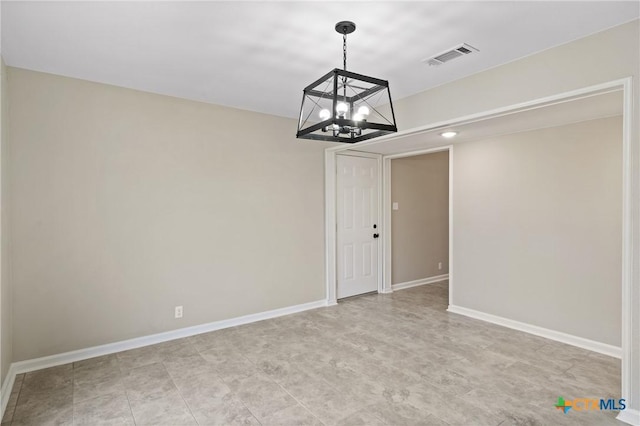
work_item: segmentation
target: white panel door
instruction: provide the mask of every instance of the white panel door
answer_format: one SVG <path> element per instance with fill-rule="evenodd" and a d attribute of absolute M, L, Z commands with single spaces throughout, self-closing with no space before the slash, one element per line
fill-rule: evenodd
<path fill-rule="evenodd" d="M 378 281 L 377 272 L 379 223 L 378 218 L 378 161 L 372 158 L 337 155 L 337 298 L 342 298 L 378 290 Z"/>

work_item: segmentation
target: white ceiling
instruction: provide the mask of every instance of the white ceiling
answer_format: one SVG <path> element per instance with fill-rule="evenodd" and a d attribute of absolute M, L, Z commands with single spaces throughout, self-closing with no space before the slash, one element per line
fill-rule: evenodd
<path fill-rule="evenodd" d="M 303 87 L 342 63 L 342 39 L 333 29 L 338 20 L 354 20 L 358 28 L 348 39 L 348 70 L 389 80 L 393 98 L 397 99 L 635 19 L 640 15 L 638 1 L 504 2 L 465 2 L 443 1 L 415 2 L 137 2 L 117 1 L 107 2 L 7 1 L 2 2 L 2 55 L 8 65 L 185 98 L 289 117 L 297 116 Z M 481 51 L 438 67 L 428 67 L 420 61 L 464 42 Z"/>
<path fill-rule="evenodd" d="M 538 129 L 559 126 L 606 117 L 619 116 L 623 114 L 623 94 L 622 90 L 618 90 L 582 97 L 516 111 L 509 113 L 465 123 L 439 127 L 431 130 L 406 136 L 398 134 L 362 142 L 357 146 L 344 144 L 343 149 L 350 149 L 386 155 L 392 155 L 433 148 L 447 145 L 484 140 L 500 136 Z M 451 139 L 442 138 L 441 133 L 448 130 L 458 131 L 458 135 Z"/>

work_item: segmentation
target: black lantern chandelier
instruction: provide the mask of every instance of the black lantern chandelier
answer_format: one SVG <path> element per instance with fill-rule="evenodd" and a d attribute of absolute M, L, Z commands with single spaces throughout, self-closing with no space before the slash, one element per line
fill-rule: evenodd
<path fill-rule="evenodd" d="M 297 138 L 353 143 L 396 132 L 397 130 L 388 81 L 351 72 L 346 70 L 347 50 L 347 35 L 355 31 L 356 27 L 354 23 L 349 21 L 340 21 L 335 26 L 335 30 L 343 36 L 343 69 L 334 69 L 304 89 L 297 133 Z"/>

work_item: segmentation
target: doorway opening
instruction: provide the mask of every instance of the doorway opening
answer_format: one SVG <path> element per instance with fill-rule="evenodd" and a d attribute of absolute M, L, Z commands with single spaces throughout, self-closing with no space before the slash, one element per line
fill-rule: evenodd
<path fill-rule="evenodd" d="M 631 293 L 632 248 L 631 227 L 632 207 L 631 180 L 632 173 L 631 154 L 631 83 L 630 79 L 622 79 L 541 99 L 413 129 L 386 137 L 349 146 L 343 146 L 327 149 L 325 154 L 326 176 L 326 248 L 327 304 L 336 303 L 335 200 L 335 159 L 337 154 L 365 155 L 379 155 L 382 163 L 382 225 L 380 232 L 381 279 L 378 292 L 383 293 L 393 292 L 392 260 L 392 246 L 390 237 L 392 206 L 393 201 L 390 195 L 389 177 L 392 159 L 419 155 L 439 150 L 449 149 L 450 155 L 450 188 L 453 187 L 453 159 L 457 146 L 466 142 L 539 129 L 549 128 L 606 117 L 619 116 L 622 124 L 621 158 L 618 163 L 622 170 L 620 182 L 621 244 L 619 267 L 619 283 L 621 306 L 620 346 L 605 345 L 588 347 L 592 342 L 563 333 L 543 336 L 622 358 L 622 396 L 630 396 L 631 370 L 631 320 L 632 316 Z M 453 234 L 457 224 L 453 217 L 450 192 L 449 253 L 449 297 L 451 306 L 456 298 L 456 258 L 452 255 L 454 248 Z M 441 133 L 449 129 L 458 130 L 459 134 L 454 143 L 441 137 Z M 540 327 L 522 327 L 523 331 L 536 334 Z M 485 316 L 484 320 L 492 321 L 491 316 Z M 504 325 L 515 328 L 513 323 Z"/>
<path fill-rule="evenodd" d="M 393 291 L 429 284 L 437 283 L 448 280 L 449 275 L 449 211 L 450 191 L 449 178 L 450 146 L 424 154 L 407 156 L 402 154 L 387 156 L 390 160 L 388 173 L 384 176 L 388 181 L 391 210 L 387 211 L 389 220 L 388 228 L 391 249 L 390 254 L 391 260 L 390 264 L 391 286 Z"/>

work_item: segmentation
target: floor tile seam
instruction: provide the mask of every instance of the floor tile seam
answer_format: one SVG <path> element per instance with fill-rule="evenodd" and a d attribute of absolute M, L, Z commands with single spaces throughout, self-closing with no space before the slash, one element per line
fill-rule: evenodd
<path fill-rule="evenodd" d="M 277 385 L 295 401 L 312 415 L 319 422 L 324 425 L 324 424 L 308 406 L 306 405 L 292 394 L 282 385 L 274 380 L 274 382 Z M 279 410 L 275 412 L 282 411 L 283 410 Z"/>
<path fill-rule="evenodd" d="M 75 416 L 76 406 L 74 398 L 75 396 L 75 386 L 72 385 L 72 396 L 71 411 L 71 415 L 72 425 L 76 425 L 76 421 Z M 72 371 L 73 373 L 73 368 Z"/>
<path fill-rule="evenodd" d="M 143 397 L 136 399 L 136 402 L 144 401 L 147 400 L 156 401 L 163 398 L 166 394 L 166 391 L 159 392 L 156 391 L 151 393 L 153 395 L 150 399 Z M 134 423 L 138 424 L 137 423 L 133 412 L 131 403 L 131 399 L 129 395 L 129 391 L 123 382 L 124 392 L 128 402 L 132 417 L 134 419 Z M 169 377 L 170 384 L 174 387 L 172 390 L 178 393 L 182 399 L 182 396 L 179 390 L 173 381 L 173 380 L 167 370 L 167 374 Z M 142 368 L 153 364 L 149 364 L 139 367 L 135 368 Z M 160 364 L 164 367 L 161 361 L 154 364 Z"/>
<path fill-rule="evenodd" d="M 26 373 L 25 375 L 20 383 L 19 391 L 18 392 L 18 396 L 16 400 L 16 404 L 15 404 L 12 416 L 11 424 L 13 424 L 13 423 L 15 419 L 15 412 L 16 412 L 20 402 L 20 397 L 22 394 L 23 389 L 24 385 L 24 378 L 26 377 Z"/>
<path fill-rule="evenodd" d="M 165 364 L 165 361 L 161 361 L 160 363 L 167 373 L 167 374 L 171 380 L 171 381 L 176 388 L 178 388 L 178 385 L 176 385 L 175 378 L 171 373 Z M 203 357 L 202 355 L 198 354 L 202 360 L 206 363 L 208 367 L 213 367 L 213 364 Z M 221 380 L 223 379 L 218 375 L 218 372 L 214 369 L 216 377 Z M 200 370 L 200 367 L 197 367 L 197 370 Z M 191 356 L 193 355 L 188 355 Z"/>
<path fill-rule="evenodd" d="M 202 355 L 204 351 L 205 352 L 222 347 L 227 347 L 225 346 L 229 345 L 233 346 L 233 343 L 229 341 L 225 341 L 223 345 L 216 344 L 212 346 L 208 346 L 204 348 L 201 348 L 197 347 L 194 343 L 194 348 L 198 354 Z M 207 332 L 210 333 L 214 333 L 221 330 L 215 330 L 217 331 Z M 231 348 L 235 351 L 239 351 L 235 348 Z M 207 333 L 202 333 L 205 334 Z"/>
<path fill-rule="evenodd" d="M 132 419 L 134 423 L 134 426 L 138 424 L 137 423 L 131 406 L 131 402 L 126 388 L 124 385 L 124 381 L 123 383 L 124 393 L 125 398 L 126 398 L 129 409 L 130 414 Z"/>
<path fill-rule="evenodd" d="M 374 383 L 380 385 L 384 389 L 386 389 L 386 385 L 378 380 L 366 374 L 357 371 L 348 366 L 347 368 L 354 374 L 359 377 L 364 379 L 370 380 Z M 322 377 L 318 378 L 330 387 L 329 388 L 337 393 L 341 392 L 340 388 Z M 375 401 L 373 402 L 377 403 L 384 400 L 384 396 L 375 394 L 372 394 L 368 396 Z M 353 390 L 351 386 L 347 386 L 347 391 L 349 395 L 360 395 L 355 391 Z"/>
<path fill-rule="evenodd" d="M 262 423 L 260 420 L 246 404 L 239 395 L 237 395 L 235 391 L 231 390 L 227 383 L 222 379 L 223 383 L 230 389 L 230 393 L 234 399 L 235 400 L 241 404 L 251 415 L 258 423 L 258 424 L 262 425 Z"/>
<path fill-rule="evenodd" d="M 376 345 L 373 347 L 378 347 L 379 345 L 388 347 L 392 349 L 398 349 L 410 355 L 411 355 L 409 351 L 403 347 L 399 345 L 387 342 L 378 337 L 377 335 L 372 333 L 368 331 L 363 331 L 362 334 L 363 334 L 368 338 L 373 340 Z"/>
<path fill-rule="evenodd" d="M 395 368 L 399 368 L 398 360 L 397 358 L 393 359 L 386 357 L 379 357 L 369 354 L 370 359 L 378 364 L 382 363 L 384 365 Z M 424 353 L 414 352 L 414 350 L 418 352 L 418 349 L 410 349 L 405 346 L 395 345 L 391 345 L 391 346 L 399 348 L 404 351 L 409 355 L 408 359 L 418 359 L 422 356 L 424 356 Z M 359 374 L 356 370 L 352 369 L 350 364 L 347 362 L 348 367 L 353 371 Z"/>
<path fill-rule="evenodd" d="M 238 352 L 238 355 L 243 359 L 246 361 L 248 361 L 251 365 L 256 366 L 259 370 L 258 363 L 253 361 L 242 353 L 243 352 Z M 262 371 L 261 368 L 260 371 Z"/>
<path fill-rule="evenodd" d="M 14 412 L 12 416 L 12 420 L 11 420 L 10 424 L 13 424 L 15 421 L 16 420 L 15 415 L 16 410 L 17 412 L 18 404 L 18 400 L 16 400 L 16 404 L 14 408 Z M 72 398 L 71 404 L 72 416 L 73 414 L 74 406 Z M 19 393 L 23 392 L 22 391 L 22 385 L 20 389 Z M 44 392 L 49 393 L 50 393 L 50 390 Z M 20 420 L 21 419 L 16 419 L 18 420 Z M 72 397 L 73 398 L 73 394 Z"/>
<path fill-rule="evenodd" d="M 379 420 L 385 425 L 389 426 L 393 426 L 394 425 L 390 424 L 383 418 L 375 412 L 373 412 L 373 416 Z M 378 403 L 374 403 L 377 405 L 378 405 Z"/>
<path fill-rule="evenodd" d="M 87 377 L 79 377 L 75 373 L 72 380 L 75 385 L 79 380 L 81 384 L 82 383 L 88 383 L 106 379 L 111 378 L 117 377 L 122 378 L 124 373 L 118 368 L 110 371 L 109 370 L 101 372 L 88 374 L 80 373 L 78 374 L 83 374 Z"/>
<path fill-rule="evenodd" d="M 318 378 L 332 390 L 336 392 L 340 392 L 340 389 L 336 386 L 334 385 L 323 377 L 319 376 L 321 377 L 315 376 Z M 360 375 L 360 374 L 352 370 L 355 374 Z"/>
<path fill-rule="evenodd" d="M 410 402 L 405 400 L 400 403 L 404 404 L 409 406 L 418 412 L 426 414 L 427 417 L 432 417 L 439 420 L 444 423 L 448 425 L 450 424 L 444 421 L 444 420 L 440 418 L 430 411 L 425 409 L 420 408 L 416 406 Z M 386 421 L 378 416 L 385 424 L 389 424 Z M 392 402 L 391 404 L 397 404 Z M 392 426 L 394 425 L 389 425 Z"/>
<path fill-rule="evenodd" d="M 86 377 L 79 381 L 78 378 L 74 375 L 72 382 L 74 385 L 78 383 L 83 384 L 91 383 L 109 379 L 116 377 L 122 379 L 123 375 L 122 371 L 118 367 L 117 371 L 105 372 L 98 375 Z"/>
<path fill-rule="evenodd" d="M 189 412 L 192 416 L 194 420 L 197 425 L 201 425 L 200 424 L 194 414 L 192 409 L 188 403 L 184 398 L 179 390 L 178 389 L 178 393 L 183 401 Z"/>
<path fill-rule="evenodd" d="M 162 366 L 175 390 L 185 405 L 186 408 L 188 409 L 189 413 L 196 424 L 199 425 L 199 424 L 191 408 L 187 403 L 179 389 L 175 383 L 170 373 L 164 364 L 164 361 L 159 362 Z"/>
<path fill-rule="evenodd" d="M 137 422 L 131 406 L 131 402 L 128 394 L 125 388 L 125 393 L 124 393 L 129 407 L 129 411 L 131 415 L 132 420 L 133 418 L 134 425 L 137 425 Z"/>
<path fill-rule="evenodd" d="M 136 420 L 136 418 L 133 412 L 133 408 L 131 406 L 131 398 L 129 397 L 129 393 L 126 388 L 124 393 L 126 397 L 129 404 L 129 411 L 131 412 L 131 416 L 133 419 L 134 424 L 138 424 Z M 165 394 L 166 393 L 162 393 L 161 395 L 154 398 L 148 399 L 144 398 L 140 398 L 134 401 L 137 401 L 135 402 L 148 401 L 156 401 L 162 398 Z"/>
<path fill-rule="evenodd" d="M 9 423 L 13 423 L 13 421 L 16 409 L 17 409 L 21 394 L 24 381 L 24 377 L 23 377 L 19 384 L 18 390 L 18 394 L 16 398 L 16 401 L 13 407 L 13 411 L 11 415 L 11 422 Z M 1 422 L 1 418 L 0 420 Z"/>
<path fill-rule="evenodd" d="M 445 424 L 448 425 L 454 426 L 441 417 L 430 411 L 426 409 L 422 409 L 409 401 L 405 402 L 417 411 L 429 413 L 427 415 L 431 416 Z"/>
<path fill-rule="evenodd" d="M 411 313 L 415 313 L 408 308 L 410 306 L 414 306 L 416 305 L 405 301 L 396 301 L 396 303 L 392 304 L 388 304 L 389 307 L 393 309 L 397 309 L 397 310 L 406 312 Z"/>
<path fill-rule="evenodd" d="M 180 389 L 177 385 L 174 377 L 164 364 L 164 362 L 162 362 L 163 365 L 172 383 L 180 395 L 184 398 Z M 228 384 L 219 374 L 215 368 L 212 371 L 217 379 L 223 384 L 226 386 L 227 390 L 229 390 L 229 393 L 233 394 L 233 393 Z M 201 356 L 204 361 L 209 365 L 207 366 L 213 367 L 213 364 L 212 364 Z M 185 402 L 186 404 L 186 399 Z"/>
<path fill-rule="evenodd" d="M 74 386 L 72 398 L 72 404 L 74 405 L 82 403 L 106 396 L 118 394 L 119 392 L 115 391 L 95 396 L 78 400 L 76 400 L 75 395 L 75 386 Z M 122 386 L 122 393 L 126 394 L 126 389 L 123 382 L 122 383 L 122 379 L 120 379 L 120 383 Z"/>
<path fill-rule="evenodd" d="M 234 399 L 241 403 L 258 423 L 262 426 L 262 423 L 258 417 L 254 413 L 246 404 L 244 401 L 230 385 L 230 380 L 220 377 L 220 380 L 226 385 Z M 245 377 L 248 378 L 254 376 L 259 373 L 255 373 Z M 275 380 L 274 383 L 279 384 Z M 258 372 L 262 372 L 261 370 Z"/>

